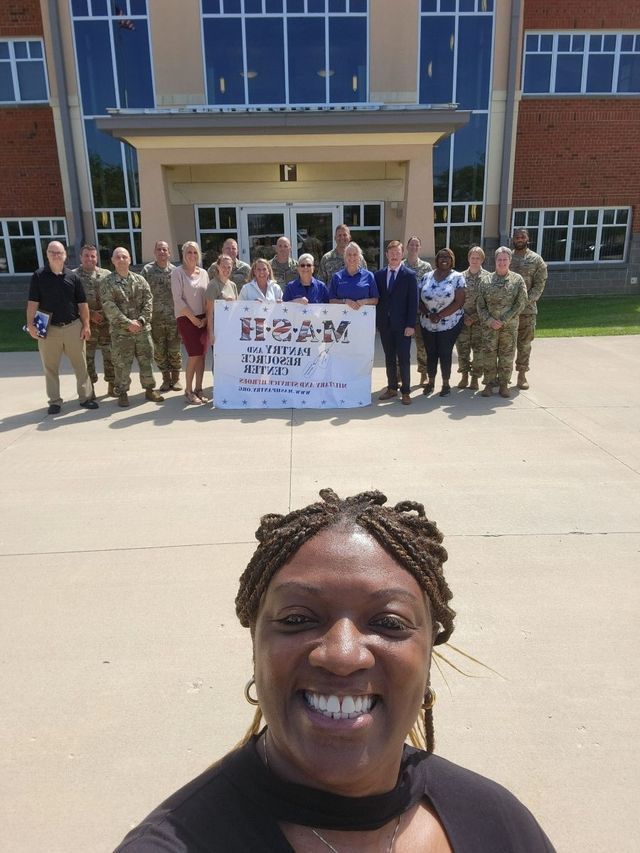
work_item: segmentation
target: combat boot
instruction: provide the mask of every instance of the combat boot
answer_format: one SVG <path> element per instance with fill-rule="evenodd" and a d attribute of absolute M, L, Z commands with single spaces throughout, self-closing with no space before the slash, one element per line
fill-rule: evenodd
<path fill-rule="evenodd" d="M 459 389 L 463 389 L 468 387 L 469 383 L 468 372 L 462 372 L 460 381 L 459 382 L 457 386 Z"/>
<path fill-rule="evenodd" d="M 153 389 L 149 388 L 145 390 L 145 398 L 150 401 L 155 402 L 164 402 L 164 397 Z"/>
<path fill-rule="evenodd" d="M 527 381 L 526 376 L 526 371 L 518 371 L 517 386 L 519 389 L 526 390 L 530 387 Z"/>
<path fill-rule="evenodd" d="M 511 394 L 509 388 L 506 384 L 501 384 L 499 387 L 499 393 L 501 397 L 506 398 L 510 398 Z"/>
<path fill-rule="evenodd" d="M 486 397 L 491 397 L 493 393 L 492 383 L 487 383 L 489 384 L 486 384 L 482 392 L 481 391 L 481 396 Z"/>
<path fill-rule="evenodd" d="M 175 370 L 171 372 L 171 390 L 178 391 L 184 390 L 179 382 L 180 372 L 179 370 Z"/>
<path fill-rule="evenodd" d="M 107 396 L 114 397 L 119 396 L 115 391 L 113 382 L 108 382 L 107 395 Z"/>
<path fill-rule="evenodd" d="M 127 407 L 130 405 L 128 395 L 126 392 L 123 392 L 118 395 L 118 406 L 123 407 Z"/>
<path fill-rule="evenodd" d="M 476 391 L 480 388 L 479 387 L 478 377 L 472 377 L 469 387 L 470 387 L 470 390 Z"/>
<path fill-rule="evenodd" d="M 170 373 L 167 371 L 163 371 L 162 374 L 163 380 L 161 385 L 159 389 L 160 392 L 166 392 L 170 390 L 172 386 L 171 377 Z"/>

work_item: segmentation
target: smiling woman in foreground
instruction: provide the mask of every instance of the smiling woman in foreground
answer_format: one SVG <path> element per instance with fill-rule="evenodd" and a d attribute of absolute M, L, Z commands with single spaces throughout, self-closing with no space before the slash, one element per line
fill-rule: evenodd
<path fill-rule="evenodd" d="M 123 853 L 193 853 L 263 851 L 308 853 L 389 852 L 400 853 L 548 853 L 554 849 L 528 810 L 501 786 L 434 755 L 432 707 L 436 697 L 429 684 L 432 646 L 446 642 L 454 629 L 451 596 L 442 568 L 447 556 L 438 527 L 426 517 L 422 505 L 408 500 L 388 508 L 381 492 L 369 492 L 341 500 L 329 489 L 321 491 L 322 501 L 285 515 L 265 515 L 256 534 L 259 544 L 241 579 L 235 607 L 241 623 L 252 631 L 255 674 L 247 686 L 247 700 L 258 706 L 254 723 L 243 744 L 163 803 L 117 849 Z M 426 751 L 405 745 L 406 738 L 426 742 Z"/>

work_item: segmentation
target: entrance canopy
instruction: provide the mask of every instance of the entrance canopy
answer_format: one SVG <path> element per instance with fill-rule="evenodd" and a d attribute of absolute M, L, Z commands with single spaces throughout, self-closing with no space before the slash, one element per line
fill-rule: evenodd
<path fill-rule="evenodd" d="M 453 104 L 440 107 L 386 106 L 316 109 L 249 108 L 240 112 L 201 107 L 166 110 L 113 110 L 108 117 L 96 120 L 100 129 L 133 146 L 138 154 L 144 256 L 151 257 L 155 239 L 168 239 L 172 245 L 194 237 L 196 229 L 194 214 L 197 204 L 328 204 L 347 201 L 373 201 L 384 204 L 385 236 L 403 239 L 409 232 L 422 235 L 424 253 L 433 254 L 432 148 L 436 143 L 466 124 L 470 113 L 457 111 Z"/>

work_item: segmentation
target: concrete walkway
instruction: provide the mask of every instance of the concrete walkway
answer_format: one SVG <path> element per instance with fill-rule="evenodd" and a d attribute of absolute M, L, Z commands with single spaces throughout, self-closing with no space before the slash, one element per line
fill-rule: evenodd
<path fill-rule="evenodd" d="M 329 484 L 342 495 L 377 486 L 394 501 L 407 497 L 423 501 L 445 534 L 450 557 L 447 569 L 459 618 L 452 642 L 502 674 L 494 677 L 446 648 L 443 653 L 479 678 L 466 678 L 447 666 L 435 675 L 437 748 L 440 754 L 502 782 L 526 802 L 562 853 L 637 851 L 640 603 L 638 574 L 640 546 L 640 337 L 536 340 L 530 390 L 507 401 L 456 390 L 448 399 L 416 397 L 410 409 L 393 402 L 345 412 L 219 412 L 185 407 L 179 393 L 160 406 L 145 402 L 136 386 L 129 411 L 105 399 L 97 413 L 78 409 L 72 375 L 64 376 L 62 416 L 45 416 L 43 379 L 37 354 L 0 355 L 0 459 L 1 463 L 0 730 L 0 849 L 9 853 L 90 853 L 110 850 L 151 808 L 239 740 L 251 714 L 241 692 L 251 672 L 249 638 L 235 620 L 233 604 L 238 577 L 252 551 L 259 514 L 286 510 L 315 499 L 318 489 Z M 372 383 L 376 393 L 385 385 L 379 353 Z"/>

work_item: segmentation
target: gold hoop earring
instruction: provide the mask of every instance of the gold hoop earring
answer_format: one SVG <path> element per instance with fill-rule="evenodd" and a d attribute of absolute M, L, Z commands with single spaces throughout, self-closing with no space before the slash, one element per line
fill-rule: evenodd
<path fill-rule="evenodd" d="M 251 687 L 255 684 L 255 679 L 253 675 L 245 686 L 244 691 L 244 695 L 246 700 L 250 705 L 255 706 L 259 706 L 259 701 L 257 698 L 253 698 L 250 694 Z"/>
<path fill-rule="evenodd" d="M 432 709 L 436 701 L 437 697 L 436 691 L 429 685 L 426 690 L 423 703 L 421 707 L 425 711 Z"/>

